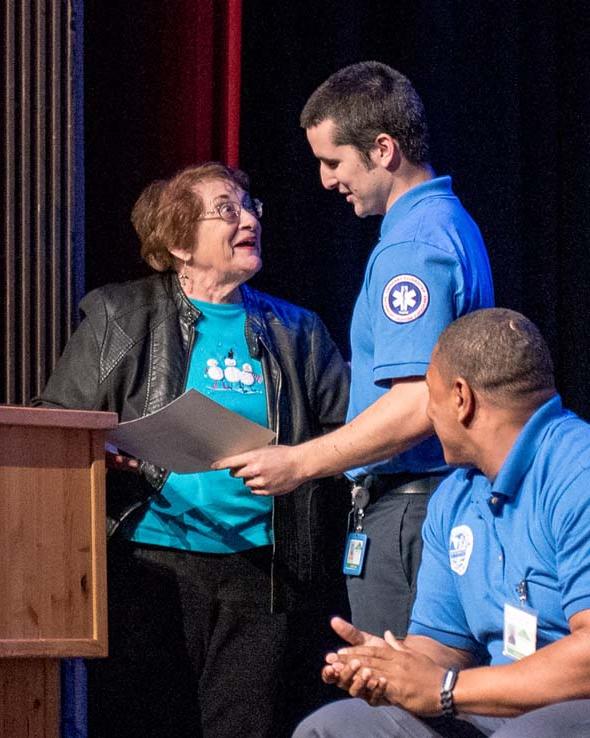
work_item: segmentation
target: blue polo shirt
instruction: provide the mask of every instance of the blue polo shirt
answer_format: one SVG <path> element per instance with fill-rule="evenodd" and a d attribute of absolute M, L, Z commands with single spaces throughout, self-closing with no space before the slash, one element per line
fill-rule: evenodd
<path fill-rule="evenodd" d="M 470 651 L 483 663 L 505 663 L 511 660 L 502 654 L 504 603 L 519 605 L 517 587 L 524 579 L 528 589 L 527 605 L 538 612 L 537 649 L 569 633 L 568 619 L 590 605 L 590 426 L 563 407 L 557 395 L 538 409 L 523 428 L 493 484 L 478 470 L 458 469 L 442 483 L 431 499 L 423 529 L 424 549 L 418 577 L 418 588 L 410 628 L 412 634 L 428 636 L 448 646 Z M 492 493 L 501 500 L 494 515 L 489 503 Z"/>
<path fill-rule="evenodd" d="M 490 265 L 479 229 L 453 192 L 451 177 L 439 177 L 418 185 L 399 198 L 386 213 L 382 223 L 380 240 L 369 259 L 362 288 L 355 306 L 351 327 L 352 370 L 350 399 L 347 420 L 353 419 L 387 391 L 393 379 L 425 375 L 433 348 L 442 330 L 456 318 L 475 309 L 493 306 L 494 298 Z M 439 441 L 432 437 L 390 461 L 350 471 L 349 476 L 354 477 L 365 473 L 422 472 L 445 468 Z"/>

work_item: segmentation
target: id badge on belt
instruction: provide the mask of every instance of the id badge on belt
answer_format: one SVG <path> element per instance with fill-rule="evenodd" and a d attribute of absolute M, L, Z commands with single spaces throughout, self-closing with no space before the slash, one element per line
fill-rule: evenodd
<path fill-rule="evenodd" d="M 342 570 L 344 574 L 351 576 L 360 576 L 362 573 L 369 540 L 363 529 L 364 511 L 370 500 L 369 489 L 371 482 L 371 477 L 367 476 L 362 484 L 355 483 L 351 491 L 352 507 L 349 516 L 349 531 L 347 536 Z"/>

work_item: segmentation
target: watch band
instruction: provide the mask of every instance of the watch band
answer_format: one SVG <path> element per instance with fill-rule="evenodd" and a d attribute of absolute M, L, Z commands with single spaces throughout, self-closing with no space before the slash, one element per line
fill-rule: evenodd
<path fill-rule="evenodd" d="M 456 714 L 453 697 L 453 691 L 459 674 L 459 670 L 455 668 L 450 668 L 445 673 L 442 681 L 440 693 L 440 700 L 443 716 L 448 717 L 454 717 Z"/>

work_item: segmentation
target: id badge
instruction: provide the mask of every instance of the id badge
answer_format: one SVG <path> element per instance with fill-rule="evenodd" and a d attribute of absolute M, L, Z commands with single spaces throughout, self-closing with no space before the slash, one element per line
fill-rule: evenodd
<path fill-rule="evenodd" d="M 362 573 L 365 556 L 368 543 L 368 539 L 366 534 L 361 532 L 353 532 L 348 534 L 346 541 L 346 545 L 342 571 L 345 574 L 353 576 L 360 576 Z"/>
<path fill-rule="evenodd" d="M 536 648 L 537 624 L 538 620 L 537 613 L 529 608 L 519 607 L 505 603 L 504 610 L 503 654 L 517 660 L 534 653 Z"/>

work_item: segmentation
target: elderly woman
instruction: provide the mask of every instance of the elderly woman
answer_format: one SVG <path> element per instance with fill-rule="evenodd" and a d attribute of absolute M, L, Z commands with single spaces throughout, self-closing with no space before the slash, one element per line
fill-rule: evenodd
<path fill-rule="evenodd" d="M 325 527 L 334 519 L 332 496 L 318 483 L 305 484 L 295 494 L 275 499 L 257 496 L 226 471 L 177 475 L 149 464 L 116 457 L 118 467 L 108 474 L 110 658 L 89 664 L 90 736 L 243 738 L 281 735 L 281 702 L 293 622 L 301 626 L 299 612 L 329 587 L 326 551 L 340 548 Z M 132 283 L 107 285 L 88 294 L 80 304 L 85 316 L 37 403 L 49 406 L 117 411 L 122 421 L 152 413 L 192 387 L 241 415 L 273 429 L 281 443 L 299 443 L 344 422 L 348 386 L 344 362 L 317 315 L 251 289 L 244 284 L 261 269 L 261 202 L 251 199 L 246 175 L 216 163 L 188 168 L 168 181 L 158 180 L 143 192 L 131 217 L 142 243 L 142 256 L 157 273 Z"/>

